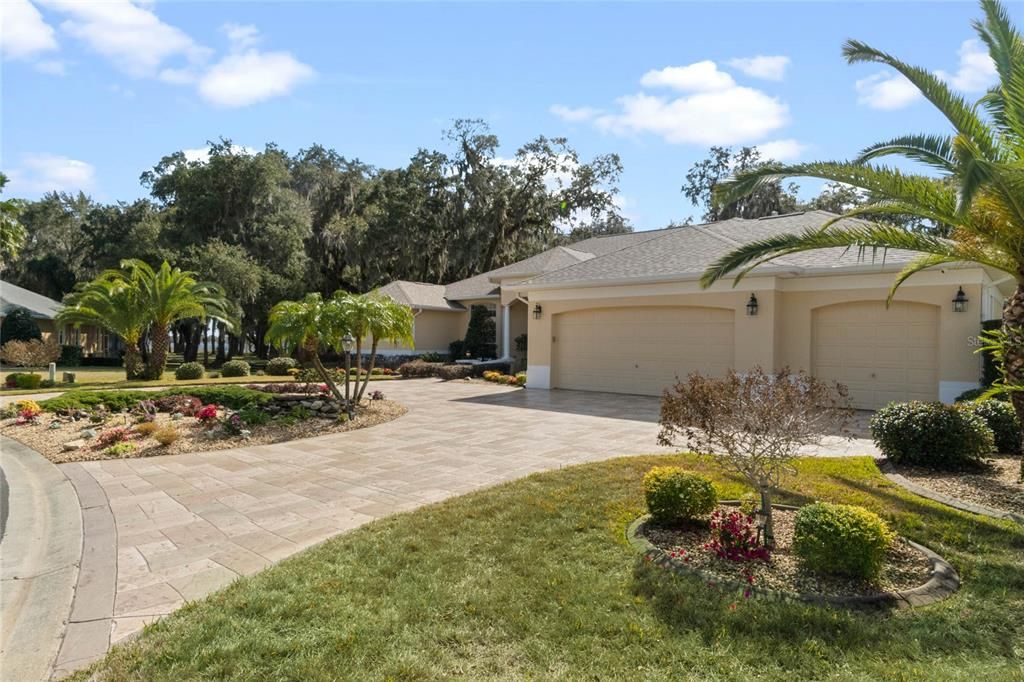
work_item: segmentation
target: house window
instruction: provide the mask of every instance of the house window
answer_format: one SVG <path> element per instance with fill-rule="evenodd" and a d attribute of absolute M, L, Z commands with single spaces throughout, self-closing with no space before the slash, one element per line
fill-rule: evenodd
<path fill-rule="evenodd" d="M 497 312 L 497 308 L 496 304 L 490 303 L 485 305 L 486 308 L 490 317 L 496 317 Z"/>

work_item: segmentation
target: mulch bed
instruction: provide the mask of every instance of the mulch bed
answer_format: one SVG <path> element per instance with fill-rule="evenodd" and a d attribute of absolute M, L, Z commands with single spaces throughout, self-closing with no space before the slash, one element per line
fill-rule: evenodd
<path fill-rule="evenodd" d="M 901 465 L 893 465 L 893 471 L 920 485 L 940 493 L 966 501 L 1005 511 L 1024 514 L 1024 485 L 1019 481 L 1021 457 L 1012 455 L 998 455 L 987 459 L 985 468 L 974 470 L 949 472 L 937 471 L 925 468 Z"/>
<path fill-rule="evenodd" d="M 202 424 L 190 416 L 173 421 L 168 413 L 158 413 L 155 422 L 161 425 L 174 425 L 181 437 L 169 446 L 162 446 L 150 437 L 137 434 L 129 441 L 136 446 L 134 450 L 118 458 L 131 458 L 210 451 L 283 442 L 370 427 L 396 419 L 407 412 L 407 408 L 399 403 L 387 400 L 365 401 L 351 421 L 344 422 L 334 419 L 311 418 L 291 424 L 275 421 L 264 425 L 247 427 L 251 432 L 247 437 L 236 436 L 209 438 Z M 81 431 L 90 427 L 99 433 L 120 426 L 134 426 L 134 415 L 114 413 L 101 425 L 92 424 L 87 421 L 63 421 L 58 428 L 49 428 L 56 416 L 45 412 L 35 424 L 16 424 L 14 419 L 3 420 L 0 424 L 0 433 L 21 442 L 35 450 L 54 463 L 109 459 L 93 439 L 86 441 L 86 446 L 76 450 L 64 451 L 63 444 L 81 438 Z"/>
<path fill-rule="evenodd" d="M 791 550 L 796 510 L 774 509 L 773 517 L 776 546 L 769 560 L 733 561 L 718 557 L 712 550 L 702 547 L 712 538 L 707 522 L 696 521 L 682 526 L 664 526 L 648 523 L 642 532 L 651 544 L 673 555 L 674 559 L 721 581 L 743 583 L 764 589 L 809 595 L 850 596 L 872 596 L 914 588 L 924 584 L 929 580 L 931 566 L 928 558 L 899 537 L 889 550 L 886 563 L 876 581 L 870 583 L 857 579 L 834 576 L 822 576 L 805 568 Z M 726 513 L 736 511 L 736 507 L 720 506 L 720 510 Z"/>

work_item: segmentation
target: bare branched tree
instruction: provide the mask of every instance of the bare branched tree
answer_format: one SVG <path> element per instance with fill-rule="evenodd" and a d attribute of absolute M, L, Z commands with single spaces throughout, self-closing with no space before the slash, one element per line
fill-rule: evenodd
<path fill-rule="evenodd" d="M 764 540 L 769 547 L 774 545 L 771 498 L 784 473 L 795 471 L 791 463 L 803 446 L 820 444 L 827 435 L 846 435 L 852 412 L 845 387 L 821 381 L 805 373 L 791 373 L 788 368 L 775 373 L 766 373 L 759 367 L 742 374 L 730 370 L 724 378 L 711 378 L 695 373 L 665 392 L 662 400 L 659 443 L 675 447 L 684 447 L 698 454 L 712 457 L 721 465 L 742 475 L 760 493 Z"/>

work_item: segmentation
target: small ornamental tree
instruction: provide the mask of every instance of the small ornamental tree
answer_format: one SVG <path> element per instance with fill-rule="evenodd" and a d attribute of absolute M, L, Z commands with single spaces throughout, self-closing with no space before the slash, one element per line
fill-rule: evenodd
<path fill-rule="evenodd" d="M 826 435 L 845 435 L 852 413 L 845 387 L 820 381 L 802 372 L 792 374 L 787 368 L 772 374 L 756 368 L 743 374 L 730 370 L 723 379 L 709 378 L 696 373 L 665 391 L 662 401 L 659 441 L 663 445 L 684 447 L 699 454 L 712 457 L 723 467 L 739 473 L 759 492 L 765 545 L 774 546 L 771 497 L 784 473 L 793 472 L 792 461 L 803 446 L 820 444 Z"/>
<path fill-rule="evenodd" d="M 45 367 L 51 362 L 56 362 L 61 354 L 61 347 L 54 338 L 44 340 L 35 339 L 28 341 L 8 341 L 0 349 L 0 360 L 7 364 L 27 368 Z"/>
<path fill-rule="evenodd" d="M 472 358 L 486 358 L 493 357 L 496 353 L 496 324 L 491 312 L 485 305 L 472 305 L 463 347 L 464 351 Z"/>
<path fill-rule="evenodd" d="M 318 293 L 308 294 L 302 301 L 281 301 L 272 308 L 269 315 L 269 327 L 265 338 L 267 343 L 289 353 L 297 348 L 308 354 L 317 374 L 333 396 L 341 403 L 348 403 L 340 391 L 335 380 L 335 375 L 324 367 L 320 358 L 320 352 L 342 349 L 342 337 L 351 331 L 338 297 L 325 301 Z"/>
<path fill-rule="evenodd" d="M 29 311 L 22 307 L 14 307 L 7 312 L 0 326 L 0 343 L 6 343 L 10 341 L 29 341 L 42 338 L 41 330 Z"/>

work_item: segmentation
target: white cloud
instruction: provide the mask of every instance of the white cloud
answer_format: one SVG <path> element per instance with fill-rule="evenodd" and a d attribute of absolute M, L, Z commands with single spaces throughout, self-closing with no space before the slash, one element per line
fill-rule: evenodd
<path fill-rule="evenodd" d="M 210 146 L 199 148 L 191 148 L 182 150 L 187 161 L 192 162 L 198 162 L 205 163 L 209 158 Z M 254 148 L 240 145 L 232 145 L 231 149 L 234 154 L 254 155 L 259 152 Z"/>
<path fill-rule="evenodd" d="M 886 110 L 900 109 L 921 98 L 921 93 L 910 81 L 900 74 L 896 73 L 878 73 L 856 81 L 855 87 L 859 95 L 858 101 L 872 108 Z"/>
<path fill-rule="evenodd" d="M 54 29 L 46 23 L 38 10 L 27 0 L 4 0 L 0 5 L 0 46 L 4 57 L 14 59 L 29 58 L 41 52 L 57 49 L 57 43 Z"/>
<path fill-rule="evenodd" d="M 761 158 L 767 160 L 769 159 L 779 161 L 792 161 L 798 159 L 808 148 L 808 146 L 793 139 L 780 139 L 759 143 L 756 145 L 761 154 Z"/>
<path fill-rule="evenodd" d="M 595 123 L 600 130 L 617 134 L 646 133 L 658 134 L 672 144 L 729 145 L 756 141 L 765 135 L 785 125 L 788 121 L 788 106 L 778 99 L 756 89 L 737 86 L 714 92 L 703 92 L 674 99 L 640 93 L 620 98 L 621 113 L 599 116 Z"/>
<path fill-rule="evenodd" d="M 774 81 L 780 81 L 784 79 L 786 69 L 790 63 L 790 58 L 786 56 L 772 56 L 758 55 L 753 57 L 732 59 L 727 64 L 752 77 Z"/>
<path fill-rule="evenodd" d="M 207 101 L 219 107 L 242 107 L 289 93 L 293 88 L 314 77 L 314 70 L 286 52 L 261 52 L 250 50 L 243 53 L 229 55 L 213 66 L 200 78 L 198 85 L 200 95 Z"/>
<path fill-rule="evenodd" d="M 37 71 L 51 75 L 64 76 L 67 72 L 65 62 L 58 60 L 44 60 L 36 63 L 35 68 Z"/>
<path fill-rule="evenodd" d="M 251 48 L 260 42 L 259 30 L 254 25 L 240 25 L 231 23 L 227 23 L 222 28 L 228 39 L 234 51 L 239 51 Z"/>
<path fill-rule="evenodd" d="M 90 190 L 95 185 L 95 168 L 86 162 L 52 154 L 23 154 L 20 160 L 20 164 L 9 172 L 11 194 L 38 194 L 51 191 L 65 191 L 69 192 Z"/>
<path fill-rule="evenodd" d="M 959 67 L 956 73 L 949 73 L 942 71 L 936 71 L 936 75 L 945 80 L 953 87 L 968 92 L 980 92 L 985 90 L 997 80 L 998 76 L 996 68 L 984 45 L 978 39 L 970 39 L 963 43 L 959 51 Z"/>
<path fill-rule="evenodd" d="M 719 70 L 717 66 L 713 61 L 706 60 L 685 66 L 671 66 L 658 70 L 652 70 L 645 73 L 641 79 L 641 85 L 648 87 L 667 87 L 683 91 L 701 92 L 728 89 L 735 86 L 735 82 L 729 74 Z"/>
<path fill-rule="evenodd" d="M 579 107 L 575 108 L 557 104 L 549 108 L 550 113 L 570 123 L 586 122 L 591 120 L 603 112 L 599 109 L 588 107 Z"/>
<path fill-rule="evenodd" d="M 138 77 L 154 75 L 164 62 L 175 57 L 183 57 L 192 62 L 199 62 L 209 57 L 209 50 L 199 45 L 181 30 L 162 21 L 152 11 L 126 0 L 107 0 L 103 2 L 83 2 L 75 0 L 42 0 L 46 5 L 70 17 L 61 23 L 62 30 L 87 44 L 90 48 L 106 57 L 120 69 L 131 75 Z"/>

